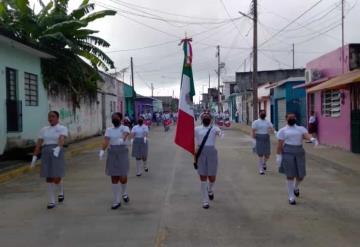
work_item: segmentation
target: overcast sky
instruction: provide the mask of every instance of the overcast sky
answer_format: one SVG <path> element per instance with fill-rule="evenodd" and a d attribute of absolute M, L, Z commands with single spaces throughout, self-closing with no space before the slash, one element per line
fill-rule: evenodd
<path fill-rule="evenodd" d="M 171 95 L 174 90 L 175 96 L 179 95 L 180 82 L 183 58 L 183 54 L 179 42 L 187 32 L 188 37 L 193 37 L 193 70 L 196 88 L 196 103 L 199 99 L 199 94 L 207 87 L 209 72 L 211 77 L 211 86 L 217 86 L 217 80 L 215 70 L 217 68 L 216 45 L 221 45 L 221 61 L 227 64 L 222 72 L 222 80 L 230 76 L 234 77 L 236 71 L 249 71 L 251 61 L 249 57 L 252 45 L 252 23 L 250 19 L 241 16 L 238 11 L 249 13 L 251 0 L 114 0 L 94 0 L 98 10 L 107 8 L 117 10 L 119 14 L 95 22 L 91 27 L 100 31 L 99 36 L 110 42 L 112 46 L 105 50 L 114 61 L 117 71 L 129 67 L 130 57 L 134 58 L 135 82 L 135 88 L 138 93 L 149 96 L 151 92 L 149 87 L 152 82 L 155 88 L 154 95 Z M 292 68 L 292 44 L 295 43 L 295 68 L 303 68 L 307 62 L 323 54 L 341 46 L 341 0 L 258 0 L 259 24 L 258 28 L 259 42 L 259 70 L 280 69 L 287 69 Z M 360 43 L 360 33 L 358 29 L 360 25 L 360 5 L 359 0 L 346 0 L 345 13 L 345 43 Z M 69 0 L 71 9 L 82 2 L 77 0 Z M 303 16 L 284 29 L 290 23 L 305 12 Z M 125 82 L 129 82 L 129 73 L 125 73 Z"/>

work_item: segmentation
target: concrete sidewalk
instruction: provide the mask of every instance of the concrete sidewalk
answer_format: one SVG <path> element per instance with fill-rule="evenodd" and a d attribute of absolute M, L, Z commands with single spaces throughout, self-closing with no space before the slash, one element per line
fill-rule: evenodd
<path fill-rule="evenodd" d="M 304 143 L 304 147 L 307 153 L 307 157 L 316 161 L 324 165 L 330 166 L 336 170 L 350 174 L 360 175 L 360 155 L 345 151 L 338 148 L 331 147 L 322 145 L 315 147 L 309 143 Z M 250 135 L 251 133 L 251 127 L 243 124 L 233 123 L 230 129 L 238 130 Z M 273 135 L 271 138 L 273 146 L 276 145 L 277 141 L 276 137 Z M 271 151 L 275 152 L 275 148 Z"/>
<path fill-rule="evenodd" d="M 0 162 L 0 183 L 3 183 L 27 173 L 31 172 L 32 170 L 30 167 L 30 161 L 26 162 L 27 161 L 18 161 L 6 161 Z M 100 147 L 103 137 L 99 136 L 100 137 L 95 137 L 87 139 L 69 144 L 69 146 L 65 148 L 65 157 L 67 160 L 93 149 L 97 147 L 101 148 Z M 39 160 L 35 169 L 39 169 Z"/>

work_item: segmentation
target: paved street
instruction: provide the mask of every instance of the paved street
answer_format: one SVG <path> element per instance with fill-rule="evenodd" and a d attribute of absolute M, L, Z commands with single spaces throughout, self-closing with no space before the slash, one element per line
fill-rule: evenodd
<path fill-rule="evenodd" d="M 35 172 L 0 185 L 0 246 L 118 246 L 289 246 L 359 246 L 360 212 L 360 182 L 358 173 L 338 170 L 312 160 L 308 160 L 308 176 L 301 188 L 301 197 L 296 206 L 288 206 L 285 179 L 277 173 L 273 156 L 269 166 L 269 171 L 265 177 L 257 174 L 256 157 L 250 152 L 251 138 L 235 130 L 225 130 L 225 138 L 217 142 L 220 155 L 220 163 L 218 180 L 215 186 L 215 200 L 208 211 L 201 208 L 200 185 L 189 155 L 173 144 L 174 126 L 169 133 L 164 133 L 162 128 L 156 127 L 151 129 L 150 142 L 149 173 L 138 179 L 135 175 L 135 163 L 132 159 L 129 183 L 130 204 L 124 205 L 117 211 L 110 210 L 112 199 L 110 180 L 104 174 L 105 161 L 98 161 L 96 148 L 70 159 L 65 180 L 65 203 L 53 210 L 45 210 L 47 200 L 46 185 Z M 94 142 L 100 139 L 94 138 Z"/>

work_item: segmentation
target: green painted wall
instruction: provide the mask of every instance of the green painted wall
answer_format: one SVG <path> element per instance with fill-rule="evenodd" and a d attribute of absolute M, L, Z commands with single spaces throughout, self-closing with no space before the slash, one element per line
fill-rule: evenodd
<path fill-rule="evenodd" d="M 31 141 L 36 139 L 40 128 L 47 124 L 47 119 L 48 105 L 47 94 L 44 88 L 41 72 L 40 62 L 40 58 L 14 48 L 8 44 L 0 42 L 0 141 L 0 154 L 2 154 L 4 147 L 7 141 L 7 148 L 12 146 L 23 145 L 27 145 L 31 144 Z M 12 68 L 17 70 L 17 92 L 18 100 L 22 101 L 23 120 L 22 124 L 23 128 L 22 132 L 7 133 L 6 126 L 6 67 Z M 39 106 L 25 106 L 24 74 L 26 72 L 38 75 L 38 84 Z"/>

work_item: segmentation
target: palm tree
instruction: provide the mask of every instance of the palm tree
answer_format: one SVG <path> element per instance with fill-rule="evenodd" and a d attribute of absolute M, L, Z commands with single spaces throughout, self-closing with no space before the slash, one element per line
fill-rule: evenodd
<path fill-rule="evenodd" d="M 54 55 L 57 59 L 49 60 L 42 60 L 42 69 L 45 85 L 49 90 L 49 92 L 57 94 L 61 92 L 70 94 L 75 105 L 85 96 L 95 96 L 97 89 L 97 81 L 101 79 L 98 73 L 98 69 L 108 70 L 110 68 L 114 68 L 114 63 L 99 47 L 109 47 L 110 45 L 107 41 L 95 35 L 98 31 L 85 28 L 92 22 L 98 19 L 111 15 L 115 15 L 116 11 L 108 10 L 94 12 L 95 5 L 87 0 L 83 0 L 79 7 L 68 14 L 68 0 L 54 0 L 45 4 L 40 0 L 41 11 L 36 13 L 30 8 L 28 0 L 3 0 L 0 4 L 0 28 L 10 33 L 15 37 L 22 40 L 36 45 L 40 48 Z"/>

